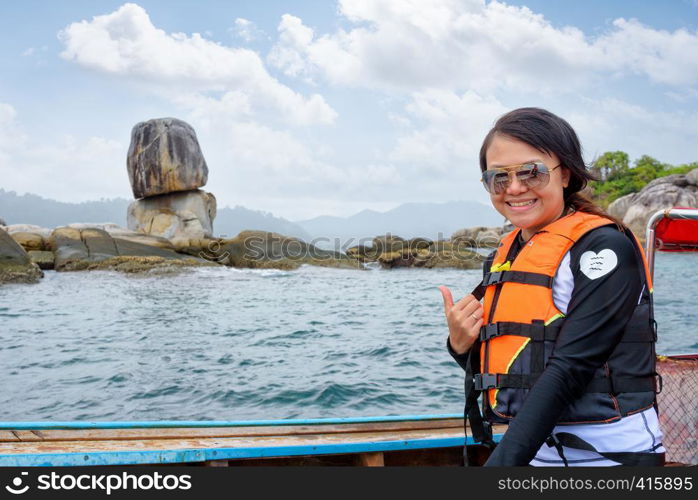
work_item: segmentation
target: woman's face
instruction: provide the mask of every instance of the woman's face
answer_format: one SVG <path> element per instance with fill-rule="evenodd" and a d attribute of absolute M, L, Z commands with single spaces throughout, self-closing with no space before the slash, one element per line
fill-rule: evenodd
<path fill-rule="evenodd" d="M 548 155 L 527 144 L 512 137 L 496 134 L 486 152 L 486 158 L 487 168 L 502 167 L 537 161 L 544 163 L 550 171 L 550 178 L 548 184 L 540 188 L 530 189 L 517 180 L 515 175 L 510 176 L 511 183 L 504 193 L 498 194 L 490 194 L 493 205 L 497 211 L 505 217 L 515 226 L 523 229 L 523 236 L 526 241 L 538 231 L 561 216 L 564 207 L 563 188 L 568 186 L 569 180 L 569 171 L 563 167 L 555 168 L 561 163 L 556 155 Z"/>

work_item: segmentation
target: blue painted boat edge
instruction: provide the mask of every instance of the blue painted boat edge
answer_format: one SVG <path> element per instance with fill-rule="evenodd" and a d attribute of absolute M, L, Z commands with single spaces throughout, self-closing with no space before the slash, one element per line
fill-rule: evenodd
<path fill-rule="evenodd" d="M 457 447 L 463 446 L 464 441 L 463 437 L 446 438 L 330 444 L 275 447 L 215 448 L 172 450 L 149 450 L 129 451 L 39 454 L 0 454 L 0 467 L 81 466 L 152 464 L 166 464 L 200 462 L 211 460 L 242 459 L 343 454 Z M 498 443 L 504 434 L 495 434 L 494 439 Z M 474 444 L 472 436 L 468 436 L 467 443 Z"/>
<path fill-rule="evenodd" d="M 294 425 L 324 425 L 385 422 L 420 421 L 461 418 L 463 414 L 436 414 L 432 415 L 414 415 L 336 418 L 298 419 L 257 420 L 219 421 L 182 421 L 174 420 L 152 421 L 119 421 L 91 422 L 69 421 L 43 422 L 0 422 L 0 430 L 38 430 L 61 429 L 118 429 L 141 428 L 172 428 L 189 427 L 194 428 L 223 427 L 271 426 Z"/>

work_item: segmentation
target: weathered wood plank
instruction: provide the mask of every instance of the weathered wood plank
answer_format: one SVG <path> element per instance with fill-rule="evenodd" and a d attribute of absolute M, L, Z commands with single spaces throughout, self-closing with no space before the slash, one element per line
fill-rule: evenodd
<path fill-rule="evenodd" d="M 26 431 L 13 431 L 17 433 L 32 433 L 39 434 L 32 437 L 28 434 L 21 441 L 37 440 L 52 441 L 85 441 L 108 440 L 165 439 L 271 436 L 317 434 L 339 434 L 355 432 L 372 432 L 395 431 L 426 429 L 462 429 L 462 419 L 444 419 L 429 421 L 364 423 L 356 424 L 316 425 L 294 426 L 265 426 L 202 428 L 159 428 L 99 429 Z M 11 433 L 0 431 L 0 442 L 15 441 L 19 439 Z"/>
<path fill-rule="evenodd" d="M 12 432 L 16 437 L 20 441 L 24 442 L 43 441 L 42 436 L 34 431 L 24 430 L 17 430 Z"/>
<path fill-rule="evenodd" d="M 315 434 L 288 436 L 267 436 L 220 438 L 203 438 L 128 440 L 60 441 L 0 442 L 0 454 L 32 453 L 36 454 L 55 453 L 85 453 L 113 451 L 187 449 L 228 448 L 292 447 L 297 446 L 314 446 L 326 444 L 340 444 L 412 440 L 421 439 L 438 439 L 448 437 L 462 437 L 462 431 L 454 429 L 435 429 L 388 432 L 361 432 L 326 434 Z"/>
<path fill-rule="evenodd" d="M 19 441 L 19 438 L 11 431 L 6 431 L 2 430 L 4 431 L 0 431 L 0 442 L 12 442 Z"/>

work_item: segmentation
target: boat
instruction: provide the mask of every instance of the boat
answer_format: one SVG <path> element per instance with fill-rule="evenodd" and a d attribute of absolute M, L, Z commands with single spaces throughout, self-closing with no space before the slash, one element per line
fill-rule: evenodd
<path fill-rule="evenodd" d="M 324 419 L 303 419 L 236 421 L 63 422 L 0 422 L 0 466 L 75 466 L 157 464 L 182 464 L 205 466 L 315 465 L 405 466 L 410 465 L 462 465 L 464 445 L 471 464 L 483 464 L 490 450 L 464 435 L 463 418 L 458 414 L 437 414 Z M 698 354 L 658 356 L 657 369 L 663 380 L 658 402 L 668 465 L 698 465 Z M 698 251 L 698 208 L 673 208 L 657 212 L 649 220 L 646 234 L 648 265 L 653 274 L 655 251 Z M 500 441 L 506 429 L 505 425 L 493 426 L 493 440 Z"/>

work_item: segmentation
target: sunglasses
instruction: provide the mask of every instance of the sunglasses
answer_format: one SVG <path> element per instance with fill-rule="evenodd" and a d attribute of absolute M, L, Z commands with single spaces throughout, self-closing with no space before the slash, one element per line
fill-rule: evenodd
<path fill-rule="evenodd" d="M 560 164 L 550 170 L 543 162 L 531 162 L 522 164 L 488 169 L 483 172 L 481 181 L 487 191 L 491 194 L 499 195 L 505 192 L 512 182 L 512 175 L 516 176 L 517 181 L 529 189 L 533 189 L 545 187 L 548 183 L 550 178 L 550 172 L 561 166 Z"/>

